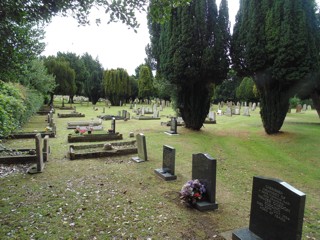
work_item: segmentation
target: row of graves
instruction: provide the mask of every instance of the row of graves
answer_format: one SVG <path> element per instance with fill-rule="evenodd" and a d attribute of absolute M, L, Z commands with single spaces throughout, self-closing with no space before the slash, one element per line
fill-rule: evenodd
<path fill-rule="evenodd" d="M 312 109 L 311 105 L 303 104 L 304 105 L 298 104 L 296 107 L 296 113 L 302 113 L 308 111 L 306 110 L 311 111 Z M 289 107 L 289 112 L 291 112 L 291 110 Z"/>
<path fill-rule="evenodd" d="M 230 116 L 237 115 L 250 116 L 250 111 L 255 111 L 258 106 L 259 108 L 260 104 L 261 103 L 255 104 L 257 103 L 252 103 L 250 102 L 248 107 L 246 102 L 242 103 L 238 102 L 236 104 L 230 101 L 230 102 L 225 103 L 223 102 L 219 103 L 218 106 L 217 114 L 220 116 L 224 115 L 227 116 L 232 117 Z M 226 104 L 225 111 L 223 111 L 223 109 Z"/>
<path fill-rule="evenodd" d="M 251 205 L 249 227 L 238 229 L 220 234 L 227 239 L 238 240 L 290 240 L 302 238 L 302 231 L 304 211 L 306 198 L 305 194 L 282 180 L 258 176 L 254 176 L 253 179 Z M 201 211 L 214 210 L 218 209 L 218 204 L 216 201 L 216 179 L 217 161 L 206 153 L 192 154 L 192 180 L 188 181 L 183 187 L 180 193 L 181 197 L 190 205 Z M 163 152 L 162 167 L 154 170 L 154 172 L 157 176 L 166 181 L 176 180 L 175 169 L 175 161 L 176 151 L 172 146 L 164 145 Z M 142 134 L 137 135 L 138 149 L 138 156 L 131 159 L 137 162 L 143 162 L 148 160 L 146 145 L 146 137 Z M 194 201 L 196 193 L 198 194 L 196 202 Z"/>
<path fill-rule="evenodd" d="M 245 228 L 237 229 L 220 234 L 227 239 L 238 240 L 289 240 L 302 238 L 302 231 L 304 211 L 306 198 L 305 194 L 282 180 L 258 176 L 254 176 L 253 179 L 251 205 L 249 226 Z M 217 161 L 207 153 L 192 154 L 192 173 L 191 180 L 184 185 L 180 193 L 181 196 L 187 204 L 201 211 L 216 210 L 219 206 L 216 200 L 216 183 Z M 70 159 L 78 159 L 98 157 L 125 155 L 132 155 L 131 160 L 138 163 L 142 163 L 148 161 L 146 137 L 143 133 L 136 134 L 136 139 L 128 142 L 118 142 L 90 145 L 70 146 L 69 153 Z M 154 169 L 154 174 L 161 179 L 165 181 L 172 181 L 177 180 L 175 159 L 176 155 L 176 150 L 171 146 L 163 145 L 162 167 Z M 115 134 L 115 118 L 111 123 L 111 127 L 113 131 L 111 134 Z M 172 126 L 177 126 L 177 119 L 172 117 L 171 122 Z M 176 129 L 170 129 L 170 134 L 175 134 Z M 81 150 L 86 150 L 86 153 L 76 153 Z M 129 136 L 133 137 L 132 132 Z M 91 152 L 87 151 L 91 148 Z"/>
<path fill-rule="evenodd" d="M 34 174 L 43 172 L 45 162 L 49 161 L 50 149 L 49 142 L 49 138 L 54 138 L 56 135 L 56 125 L 53 118 L 54 110 L 52 107 L 44 107 L 37 112 L 40 115 L 46 115 L 47 113 L 47 118 L 44 118 L 48 125 L 44 131 L 24 132 L 10 134 L 7 138 L 14 142 L 17 139 L 34 139 L 34 147 L 24 148 L 7 148 L 4 144 L 0 144 L 0 164 L 7 166 L 15 165 L 20 164 L 25 165 L 29 165 L 31 166 L 27 169 L 27 173 Z"/>

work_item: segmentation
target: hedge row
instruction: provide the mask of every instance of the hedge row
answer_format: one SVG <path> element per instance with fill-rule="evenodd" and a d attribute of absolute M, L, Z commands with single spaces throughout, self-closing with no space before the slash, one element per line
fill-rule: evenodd
<path fill-rule="evenodd" d="M 25 123 L 26 123 L 31 116 L 38 111 L 43 104 L 43 98 L 42 94 L 34 90 L 29 89 L 19 84 L 7 83 L 0 81 L 0 138 L 3 138 L 7 136 L 13 131 L 21 127 Z"/>

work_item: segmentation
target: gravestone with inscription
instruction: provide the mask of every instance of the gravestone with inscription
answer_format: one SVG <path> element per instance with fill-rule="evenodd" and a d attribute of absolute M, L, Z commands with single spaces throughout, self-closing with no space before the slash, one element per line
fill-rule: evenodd
<path fill-rule="evenodd" d="M 138 163 L 142 162 L 147 161 L 147 154 L 146 141 L 146 137 L 141 133 L 140 133 L 136 135 L 136 139 L 138 151 L 138 156 L 136 157 L 132 157 L 132 160 Z"/>
<path fill-rule="evenodd" d="M 302 192 L 296 189 L 287 183 L 277 179 L 266 178 L 262 177 L 254 177 L 253 182 L 251 208 L 249 228 L 240 229 L 233 232 L 232 239 L 235 240 L 256 240 L 260 239 L 267 240 L 300 240 L 302 236 L 302 229 L 306 195 Z"/>
<path fill-rule="evenodd" d="M 158 169 L 155 169 L 154 172 L 163 179 L 167 181 L 171 180 L 175 180 L 177 177 L 175 174 L 175 149 L 169 146 L 165 145 L 163 147 L 163 161 L 162 168 Z"/>
<path fill-rule="evenodd" d="M 216 196 L 216 160 L 214 159 L 208 154 L 198 153 L 200 154 L 193 154 L 192 157 L 192 179 L 198 179 L 201 183 L 205 185 L 206 191 L 206 197 L 204 200 L 196 202 L 196 207 L 197 209 L 202 211 L 207 210 L 214 210 L 218 208 L 218 205 L 215 200 Z"/>
<path fill-rule="evenodd" d="M 250 116 L 250 114 L 249 107 L 246 107 L 245 105 L 243 112 L 243 116 Z"/>

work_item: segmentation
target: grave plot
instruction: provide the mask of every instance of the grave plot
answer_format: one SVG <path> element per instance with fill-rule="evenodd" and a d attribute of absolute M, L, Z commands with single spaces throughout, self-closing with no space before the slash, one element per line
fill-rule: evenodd
<path fill-rule="evenodd" d="M 73 112 L 69 113 L 58 113 L 58 117 L 61 118 L 66 118 L 81 117 L 85 117 L 85 114 L 80 113 L 76 112 Z"/>
<path fill-rule="evenodd" d="M 79 129 L 77 134 L 69 134 L 68 137 L 68 141 L 69 143 L 80 142 L 94 142 L 103 141 L 122 140 L 123 138 L 121 133 L 120 135 L 118 131 L 117 133 L 115 129 L 116 125 L 116 122 L 114 118 L 111 123 L 111 128 L 110 130 L 109 128 L 107 133 L 99 133 L 91 132 L 91 130 L 88 132 L 81 132 Z"/>
<path fill-rule="evenodd" d="M 51 137 L 49 138 L 54 138 L 56 135 L 56 128 L 54 124 L 54 127 L 47 127 L 45 131 L 26 132 L 22 132 L 14 133 L 10 134 L 7 138 L 10 139 L 21 139 L 34 138 L 37 134 L 41 134 L 41 136 L 42 138 L 46 136 Z"/>
<path fill-rule="evenodd" d="M 54 111 L 53 107 L 49 106 L 42 106 L 38 112 L 37 113 L 37 114 L 42 115 L 46 115 L 50 113 L 52 111 L 54 114 Z"/>
<path fill-rule="evenodd" d="M 68 122 L 67 124 L 67 128 L 70 129 L 76 129 L 78 127 L 87 127 L 92 126 L 90 127 L 95 127 L 99 126 L 102 127 L 101 124 L 102 126 L 102 121 L 100 118 L 99 120 L 83 121 L 78 121 Z"/>
<path fill-rule="evenodd" d="M 135 141 L 117 142 L 109 143 L 105 144 L 101 144 L 81 145 L 70 145 L 69 148 L 68 156 L 70 160 L 83 159 L 91 158 L 112 157 L 134 154 L 138 152 L 136 144 L 136 141 L 134 140 Z"/>
<path fill-rule="evenodd" d="M 0 146 L 0 164 L 15 164 L 36 163 L 41 157 L 42 161 L 48 161 L 49 157 L 49 138 L 47 135 L 43 140 L 43 149 L 42 147 L 41 140 L 41 136 L 42 135 L 38 134 L 35 137 L 35 148 L 29 149 L 31 148 L 25 149 L 8 149 L 1 145 Z"/>
<path fill-rule="evenodd" d="M 114 133 L 110 133 L 103 133 L 81 134 L 69 134 L 68 137 L 68 141 L 69 143 L 82 142 L 92 142 L 107 141 L 118 140 L 122 140 L 123 138 L 122 134 L 117 133 L 119 132 Z"/>

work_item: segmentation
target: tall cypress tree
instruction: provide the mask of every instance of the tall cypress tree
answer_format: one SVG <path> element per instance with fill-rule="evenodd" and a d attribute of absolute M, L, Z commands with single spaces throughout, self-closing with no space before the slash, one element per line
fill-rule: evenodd
<path fill-rule="evenodd" d="M 151 51 L 153 56 L 157 63 L 157 72 L 175 86 L 176 92 L 174 98 L 178 111 L 184 120 L 187 128 L 198 130 L 202 127 L 210 106 L 211 85 L 222 81 L 228 70 L 228 60 L 226 55 L 228 46 L 227 38 L 228 32 L 228 22 L 227 5 L 225 0 L 223 0 L 225 8 L 224 15 L 221 19 L 222 24 L 220 25 L 218 19 L 218 12 L 215 0 L 194 0 L 187 6 L 172 9 L 170 20 L 162 25 L 156 24 L 149 20 L 149 26 L 151 37 Z M 152 11 L 154 1 L 150 2 L 149 10 Z"/>
<path fill-rule="evenodd" d="M 262 0 L 241 0 L 233 37 L 231 50 L 233 62 L 237 71 L 241 74 L 253 76 L 261 97 L 261 116 L 266 133 L 270 134 L 277 133 L 282 126 L 289 106 L 289 98 L 297 92 L 296 86 L 301 84 L 301 81 L 305 81 L 307 75 L 317 70 L 319 61 L 318 52 L 316 45 L 318 38 L 318 31 L 316 31 L 315 4 L 314 0 L 280 0 L 276 1 Z"/>

